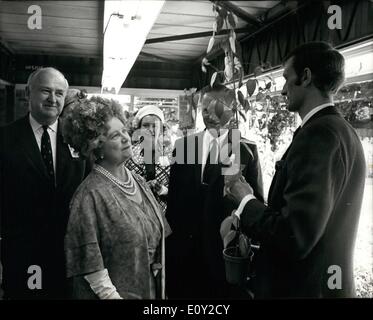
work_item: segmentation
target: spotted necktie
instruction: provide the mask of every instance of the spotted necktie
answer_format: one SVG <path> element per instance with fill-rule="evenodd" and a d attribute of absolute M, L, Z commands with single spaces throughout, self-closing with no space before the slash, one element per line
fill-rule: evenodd
<path fill-rule="evenodd" d="M 41 154 L 48 174 L 51 180 L 54 181 L 54 173 L 53 158 L 51 145 L 50 138 L 48 131 L 48 127 L 47 125 L 43 125 L 43 131 L 44 129 L 41 139 Z"/>

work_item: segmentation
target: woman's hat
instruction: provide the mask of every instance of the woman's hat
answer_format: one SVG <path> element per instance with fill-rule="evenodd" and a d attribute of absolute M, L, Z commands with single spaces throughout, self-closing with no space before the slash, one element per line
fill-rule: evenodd
<path fill-rule="evenodd" d="M 135 117 L 136 121 L 136 122 L 140 123 L 143 118 L 148 115 L 154 115 L 158 117 L 161 121 L 163 125 L 164 121 L 164 115 L 161 109 L 158 107 L 154 105 L 149 105 L 142 107 L 137 113 Z"/>

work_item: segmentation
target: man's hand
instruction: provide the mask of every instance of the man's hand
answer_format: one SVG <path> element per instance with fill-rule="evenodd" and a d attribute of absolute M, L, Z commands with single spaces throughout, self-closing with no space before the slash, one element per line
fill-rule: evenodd
<path fill-rule="evenodd" d="M 230 199 L 234 201 L 236 205 L 240 204 L 242 199 L 247 195 L 253 195 L 253 190 L 249 183 L 246 182 L 244 177 L 241 176 L 240 179 L 236 180 L 235 181 L 225 185 L 225 194 L 227 194 Z"/>
<path fill-rule="evenodd" d="M 155 179 L 153 180 L 149 180 L 148 183 L 149 186 L 153 192 L 159 194 L 161 192 L 162 188 L 162 184 L 160 183 Z"/>

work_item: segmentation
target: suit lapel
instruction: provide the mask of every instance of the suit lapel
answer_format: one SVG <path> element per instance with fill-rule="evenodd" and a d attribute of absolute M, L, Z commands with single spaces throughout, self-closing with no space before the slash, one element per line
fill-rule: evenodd
<path fill-rule="evenodd" d="M 20 123 L 18 137 L 18 143 L 24 151 L 26 156 L 30 162 L 37 172 L 39 172 L 41 176 L 44 176 L 49 181 L 49 177 L 42 159 L 41 153 L 38 146 L 34 133 L 31 126 L 29 122 L 29 114 L 22 119 Z"/>
<path fill-rule="evenodd" d="M 57 131 L 56 152 L 56 184 L 60 186 L 60 182 L 64 181 L 65 176 L 65 172 L 68 171 L 68 168 L 71 163 L 70 159 L 71 159 L 70 151 L 68 145 L 63 142 L 63 138 L 60 127 L 60 123 L 59 123 Z"/>
<path fill-rule="evenodd" d="M 226 136 L 224 140 L 221 144 L 221 146 L 226 147 L 228 148 L 226 154 L 229 156 L 227 157 L 231 156 L 232 152 L 232 145 L 231 132 L 229 132 L 227 136 Z M 217 164 L 214 170 L 215 173 L 212 178 L 210 183 L 211 185 L 215 184 L 216 180 L 222 175 L 222 166 L 221 161 L 226 159 L 219 159 L 219 164 Z M 201 170 L 202 166 L 200 165 L 199 176 L 201 180 Z M 198 163 L 202 163 L 202 152 L 200 152 L 201 153 L 200 162 Z M 221 149 L 219 146 L 220 153 L 219 154 L 219 158 L 221 155 Z"/>

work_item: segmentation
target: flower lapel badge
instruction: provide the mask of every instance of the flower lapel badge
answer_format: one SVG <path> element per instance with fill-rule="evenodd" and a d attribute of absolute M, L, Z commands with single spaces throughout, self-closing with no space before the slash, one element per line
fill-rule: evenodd
<path fill-rule="evenodd" d="M 75 151 L 73 147 L 71 147 L 68 143 L 68 147 L 72 158 L 79 158 L 79 153 L 76 151 Z"/>

